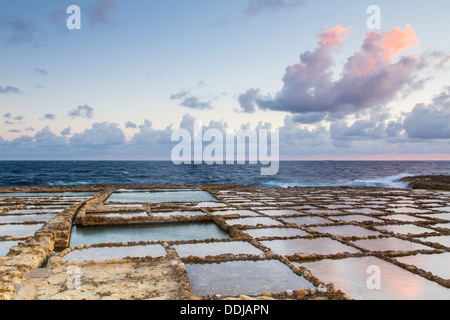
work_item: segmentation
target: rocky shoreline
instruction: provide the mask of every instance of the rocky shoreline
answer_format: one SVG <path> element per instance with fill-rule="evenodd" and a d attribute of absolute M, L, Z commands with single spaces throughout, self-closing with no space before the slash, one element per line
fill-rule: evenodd
<path fill-rule="evenodd" d="M 415 181 L 424 181 L 436 188 L 420 189 L 420 183 L 409 189 L 337 187 L 291 188 L 266 188 L 232 185 L 112 185 L 0 187 L 0 245 L 15 243 L 0 260 L 0 300 L 123 299 L 193 300 L 204 299 L 353 299 L 356 292 L 353 286 L 365 285 L 366 279 L 360 283 L 350 274 L 335 276 L 321 273 L 316 264 L 375 260 L 389 268 L 396 268 L 393 279 L 403 276 L 421 284 L 424 294 L 430 290 L 446 300 L 450 297 L 450 278 L 438 268 L 449 261 L 450 247 L 447 240 L 450 236 L 450 194 L 442 188 L 449 176 L 417 177 Z M 218 279 L 211 278 L 210 288 L 211 294 L 195 295 L 197 284 L 189 270 L 198 266 L 218 265 L 230 263 L 245 265 L 252 262 L 262 266 L 267 262 L 277 262 L 284 271 L 293 273 L 312 287 L 286 288 L 282 291 L 260 290 L 258 294 L 222 294 Z M 211 223 L 227 234 L 228 238 L 181 239 L 104 242 L 74 246 L 70 244 L 73 228 L 156 226 Z M 188 192 L 203 192 L 214 197 L 216 202 L 185 200 L 181 202 L 110 202 L 112 194 L 128 197 L 157 194 L 176 196 L 179 191 Z M 35 224 L 39 230 L 27 236 L 15 236 L 7 231 Z M 110 254 L 115 250 L 129 250 L 124 257 L 102 260 L 95 252 Z M 80 287 L 69 288 L 74 274 L 67 273 L 69 269 L 82 271 Z M 157 253 L 147 256 L 133 256 L 133 249 L 158 249 Z M 60 210 L 39 228 L 38 219 L 55 209 Z M 199 248 L 189 254 L 181 254 L 177 249 L 183 246 Z M 90 260 L 76 261 L 77 254 L 88 254 Z M 413 258 L 420 260 L 412 264 L 402 261 Z"/>
<path fill-rule="evenodd" d="M 409 187 L 416 189 L 420 189 L 443 190 L 450 190 L 450 175 L 437 175 L 433 176 L 423 176 L 403 177 L 397 181 L 407 183 Z"/>

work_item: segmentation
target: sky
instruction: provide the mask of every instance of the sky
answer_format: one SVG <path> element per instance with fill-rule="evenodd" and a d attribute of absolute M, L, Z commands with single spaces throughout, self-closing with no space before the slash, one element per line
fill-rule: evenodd
<path fill-rule="evenodd" d="M 171 141 L 171 133 L 178 128 L 191 129 L 195 121 L 201 122 L 205 129 L 214 128 L 222 132 L 243 129 L 265 129 L 279 131 L 281 160 L 450 160 L 450 2 L 446 0 L 425 1 L 421 0 L 372 1 L 354 0 L 170 0 L 164 1 L 142 0 L 0 0 L 0 160 L 169 160 L 176 141 Z M 79 6 L 80 16 L 66 10 L 73 5 Z M 367 9 L 373 4 L 380 9 L 379 15 Z M 75 22 L 79 20 L 79 28 L 67 28 Z"/>

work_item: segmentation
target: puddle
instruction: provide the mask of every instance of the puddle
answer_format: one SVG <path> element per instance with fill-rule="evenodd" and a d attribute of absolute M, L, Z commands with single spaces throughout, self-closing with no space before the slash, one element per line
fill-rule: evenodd
<path fill-rule="evenodd" d="M 70 246 L 75 246 L 87 244 L 93 244 L 117 242 L 150 241 L 164 240 L 168 241 L 175 240 L 203 240 L 209 238 L 228 238 L 231 236 L 214 223 L 178 223 L 176 224 L 142 225 L 126 226 L 98 227 L 90 227 L 86 228 L 74 227 L 72 231 Z"/>
<path fill-rule="evenodd" d="M 378 227 L 375 228 L 378 230 L 385 230 L 389 232 L 393 232 L 399 234 L 408 235 L 406 234 L 416 235 L 435 232 L 434 230 L 426 228 L 407 224 L 409 225 L 386 225 Z"/>
<path fill-rule="evenodd" d="M 366 229 L 362 227 L 351 225 L 341 225 L 337 226 L 332 226 L 316 227 L 310 228 L 318 232 L 324 233 L 328 233 L 333 235 L 347 237 L 354 237 L 352 236 L 358 237 L 375 236 L 380 235 L 380 233 Z"/>
<path fill-rule="evenodd" d="M 169 191 L 165 192 L 135 192 L 117 193 L 113 193 L 108 199 L 109 202 L 129 203 L 138 202 L 162 203 L 163 202 L 197 202 L 218 201 L 212 195 L 205 191 Z"/>
<path fill-rule="evenodd" d="M 304 217 L 284 218 L 282 219 L 285 221 L 289 223 L 294 223 L 300 226 L 303 225 L 325 224 L 328 224 L 334 222 L 321 217 L 311 216 L 304 216 Z"/>
<path fill-rule="evenodd" d="M 346 216 L 335 216 L 329 217 L 329 219 L 334 221 L 351 222 L 369 222 L 367 221 L 376 222 L 383 222 L 385 221 L 376 218 L 362 215 L 348 215 Z"/>
<path fill-rule="evenodd" d="M 307 236 L 310 234 L 302 230 L 294 228 L 264 228 L 262 229 L 254 229 L 244 230 L 242 231 L 254 238 L 267 237 L 288 237 L 303 236 Z"/>
<path fill-rule="evenodd" d="M 258 217 L 254 218 L 249 218 L 231 219 L 227 219 L 226 222 L 229 225 L 245 225 L 252 226 L 263 225 L 270 226 L 277 225 L 281 225 L 283 224 L 279 222 L 270 218 L 264 217 Z"/>
<path fill-rule="evenodd" d="M 434 236 L 422 238 L 419 239 L 422 240 L 426 242 L 432 242 L 437 243 L 450 248 L 450 235 L 445 235 L 441 236 Z"/>
<path fill-rule="evenodd" d="M 420 254 L 413 256 L 408 256 L 396 258 L 396 260 L 409 265 L 413 265 L 417 267 L 433 274 L 443 279 L 450 279 L 450 267 L 449 269 L 450 261 L 450 252 L 439 254 L 432 254 L 430 255 Z M 447 289 L 448 293 L 446 298 L 450 299 L 450 289 Z"/>
<path fill-rule="evenodd" d="M 36 222 L 46 222 L 57 216 L 56 214 L 42 214 L 38 215 L 26 215 L 6 216 L 0 216 L 0 223 L 15 223 Z"/>
<path fill-rule="evenodd" d="M 346 252 L 352 253 L 356 253 L 361 252 L 356 249 L 327 238 L 317 238 L 315 239 L 300 239 L 284 240 L 280 240 L 260 241 L 263 245 L 269 248 L 274 252 L 278 254 L 285 255 L 293 255 L 297 253 L 315 254 L 324 255 L 341 253 Z"/>
<path fill-rule="evenodd" d="M 353 242 L 356 246 L 372 251 L 407 251 L 424 250 L 422 249 L 429 250 L 433 250 L 433 248 L 427 246 L 412 242 L 391 237 L 389 238 L 376 239 L 362 240 L 358 240 Z"/>
<path fill-rule="evenodd" d="M 213 256 L 223 254 L 251 254 L 258 255 L 263 254 L 263 252 L 247 242 L 242 242 L 235 241 L 231 242 L 218 242 L 212 243 L 190 244 L 175 245 L 173 246 L 177 251 L 180 257 L 187 257 L 191 255 L 200 257 L 209 255 Z"/>
<path fill-rule="evenodd" d="M 0 241 L 0 256 L 4 256 L 8 254 L 11 247 L 15 246 L 19 243 L 16 241 Z"/>
<path fill-rule="evenodd" d="M 276 216 L 291 215 L 300 214 L 300 212 L 293 210 L 261 210 L 260 212 L 267 215 L 272 216 Z"/>
<path fill-rule="evenodd" d="M 268 261 L 239 261 L 216 264 L 208 264 L 202 265 L 190 264 L 186 264 L 186 268 L 193 291 L 198 296 L 204 296 L 208 295 L 212 296 L 216 294 L 224 296 L 260 295 L 264 292 L 279 292 L 288 290 L 309 289 L 314 287 L 310 282 L 292 272 L 287 266 L 276 260 L 270 260 Z"/>
<path fill-rule="evenodd" d="M 394 215 L 384 216 L 382 218 L 390 220 L 394 220 L 406 222 L 429 222 L 429 220 L 420 218 L 419 217 L 411 216 L 403 214 L 398 214 Z"/>
<path fill-rule="evenodd" d="M 160 245 L 147 245 L 145 246 L 139 246 L 96 248 L 92 248 L 81 250 L 77 250 L 73 251 L 66 255 L 61 259 L 64 261 L 94 261 L 122 259 L 128 257 L 162 257 L 166 256 L 166 252 L 164 248 Z"/>
<path fill-rule="evenodd" d="M 43 224 L 34 224 L 32 225 L 0 225 L 0 236 L 10 236 L 14 238 L 24 238 L 32 236 L 34 236 L 35 232 L 42 228 Z"/>
<path fill-rule="evenodd" d="M 351 258 L 336 260 L 324 260 L 316 262 L 298 264 L 310 270 L 312 274 L 326 283 L 334 283 L 336 290 L 341 290 L 346 293 L 352 298 L 358 300 L 430 300 L 441 299 L 448 300 L 450 297 L 450 290 L 441 286 L 434 282 L 427 280 L 400 267 L 382 260 L 375 257 L 364 257 L 360 258 Z M 376 267 L 381 273 L 381 278 L 380 289 L 369 289 L 368 283 L 371 283 L 369 277 L 374 274 L 369 267 Z"/>

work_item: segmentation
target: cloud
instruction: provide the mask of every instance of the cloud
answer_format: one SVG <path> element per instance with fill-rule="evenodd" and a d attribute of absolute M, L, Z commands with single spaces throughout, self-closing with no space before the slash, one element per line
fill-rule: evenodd
<path fill-rule="evenodd" d="M 0 87 L 0 94 L 7 94 L 12 93 L 19 94 L 23 94 L 23 92 L 19 89 L 15 87 L 9 86 L 5 87 Z"/>
<path fill-rule="evenodd" d="M 48 72 L 46 70 L 38 68 L 35 68 L 35 73 L 42 75 L 48 75 Z"/>
<path fill-rule="evenodd" d="M 113 12 L 117 10 L 118 4 L 116 0 L 100 0 L 102 1 L 97 1 L 97 3 L 86 8 L 86 13 L 88 20 L 88 25 L 95 25 L 110 24 L 110 17 Z"/>
<path fill-rule="evenodd" d="M 434 97 L 433 101 L 429 104 L 420 103 L 416 105 L 410 113 L 405 116 L 404 123 L 404 127 L 407 134 L 410 138 L 421 139 L 450 139 L 450 86 L 444 92 Z"/>
<path fill-rule="evenodd" d="M 240 95 L 239 95 L 238 99 L 242 112 L 249 113 L 254 113 L 256 110 L 255 106 L 255 102 L 258 97 L 260 93 L 260 89 L 255 89 L 251 88 L 244 93 Z"/>
<path fill-rule="evenodd" d="M 137 125 L 135 123 L 128 121 L 125 123 L 125 127 L 128 129 L 129 128 L 133 129 L 137 129 Z"/>
<path fill-rule="evenodd" d="M 253 16 L 260 13 L 264 11 L 272 11 L 282 9 L 292 9 L 299 6 L 304 4 L 307 0 L 248 0 L 246 9 L 244 10 L 244 14 L 249 16 Z"/>
<path fill-rule="evenodd" d="M 89 148 L 93 148 L 102 147 L 103 148 L 111 146 L 123 145 L 125 141 L 125 136 L 123 132 L 116 123 L 103 122 L 101 123 L 94 123 L 91 129 L 87 129 L 82 133 L 77 133 L 72 136 L 69 141 L 73 145 L 79 147 Z"/>
<path fill-rule="evenodd" d="M 42 120 L 54 120 L 56 119 L 56 115 L 48 113 L 49 114 L 45 114 Z"/>
<path fill-rule="evenodd" d="M 85 106 L 79 106 L 76 108 L 69 112 L 69 116 L 73 118 L 80 117 L 89 119 L 93 117 L 93 108 L 87 105 L 83 105 Z"/>
<path fill-rule="evenodd" d="M 66 129 L 62 130 L 60 134 L 63 136 L 67 136 L 71 134 L 71 127 L 67 127 L 69 128 L 64 128 Z"/>
<path fill-rule="evenodd" d="M 181 92 L 171 95 L 170 98 L 172 100 L 182 100 L 179 105 L 188 108 L 201 110 L 212 109 L 211 101 L 201 101 L 198 97 L 194 96 L 188 92 L 186 91 L 181 91 Z"/>
<path fill-rule="evenodd" d="M 0 30 L 4 31 L 6 39 L 9 44 L 16 44 L 32 42 L 34 39 L 34 34 L 35 28 L 33 22 L 30 20 L 25 20 L 19 17 L 12 17 L 10 18 L 0 18 Z"/>
<path fill-rule="evenodd" d="M 411 26 L 407 25 L 404 30 L 397 27 L 389 32 L 385 30 L 381 32 L 369 31 L 360 50 L 347 59 L 339 78 L 335 79 L 332 69 L 334 65 L 333 53 L 343 45 L 344 41 L 350 34 L 350 29 L 338 25 L 320 34 L 318 45 L 314 51 L 307 51 L 301 54 L 299 63 L 287 67 L 283 80 L 283 88 L 274 96 L 259 96 L 253 99 L 260 109 L 290 112 L 294 114 L 307 114 L 318 113 L 317 118 L 322 118 L 326 115 L 341 118 L 349 114 L 355 113 L 385 104 L 412 87 L 416 89 L 424 83 L 416 74 L 426 66 L 425 57 L 419 59 L 411 55 L 401 57 L 397 60 L 392 60 L 400 51 L 405 50 L 420 43 Z M 300 117 L 296 117 L 300 121 L 305 121 Z"/>

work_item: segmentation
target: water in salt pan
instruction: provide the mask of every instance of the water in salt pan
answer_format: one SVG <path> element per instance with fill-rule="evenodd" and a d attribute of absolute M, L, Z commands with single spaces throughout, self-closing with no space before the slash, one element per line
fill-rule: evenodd
<path fill-rule="evenodd" d="M 396 213 L 415 213 L 419 214 L 430 213 L 432 212 L 430 210 L 426 210 L 414 208 L 408 207 L 402 207 L 398 208 L 391 208 L 387 210 L 392 211 Z"/>
<path fill-rule="evenodd" d="M 441 236 L 434 236 L 422 238 L 418 238 L 426 242 L 430 242 L 437 243 L 450 248 L 450 235 L 443 235 Z"/>
<path fill-rule="evenodd" d="M 224 211 L 217 211 L 213 212 L 213 215 L 223 216 L 230 215 L 250 216 L 259 216 L 259 214 L 257 212 L 249 210 L 226 210 Z"/>
<path fill-rule="evenodd" d="M 332 221 L 326 219 L 321 217 L 313 216 L 304 216 L 304 217 L 284 218 L 282 219 L 285 221 L 289 223 L 294 223 L 300 226 L 303 225 L 308 225 L 323 224 L 332 223 Z"/>
<path fill-rule="evenodd" d="M 145 212 L 141 212 L 137 213 L 90 213 L 85 216 L 90 217 L 94 217 L 113 218 L 120 218 L 129 219 L 139 217 L 148 217 L 148 214 Z"/>
<path fill-rule="evenodd" d="M 13 215 L 25 215 L 39 213 L 59 213 L 63 211 L 65 209 L 18 209 L 16 210 L 11 210 L 7 212 L 6 213 L 6 214 Z"/>
<path fill-rule="evenodd" d="M 376 210 L 371 208 L 358 208 L 354 209 L 347 209 L 345 210 L 346 212 L 366 214 L 371 214 L 380 213 L 380 210 Z M 382 214 L 382 211 L 381 212 Z"/>
<path fill-rule="evenodd" d="M 218 202 L 201 202 L 196 205 L 192 207 L 195 208 L 213 208 L 224 207 L 228 206 L 227 204 Z"/>
<path fill-rule="evenodd" d="M 207 215 L 207 214 L 201 211 L 174 211 L 170 212 L 152 212 L 152 215 L 155 217 L 160 217 L 179 216 L 196 216 Z"/>
<path fill-rule="evenodd" d="M 15 241 L 0 241 L 0 256 L 4 256 L 7 255 L 11 247 L 15 246 L 19 243 Z"/>
<path fill-rule="evenodd" d="M 431 233 L 435 231 L 427 228 L 421 227 L 420 227 L 410 224 L 406 224 L 404 225 L 386 225 L 378 227 L 375 228 L 378 230 L 384 230 L 390 232 L 394 232 L 394 233 L 407 235 L 408 234 L 413 235 L 417 235 L 427 233 Z"/>
<path fill-rule="evenodd" d="M 351 258 L 335 260 L 328 259 L 315 262 L 301 263 L 300 265 L 310 270 L 313 275 L 326 283 L 333 283 L 336 289 L 344 292 L 354 299 L 359 300 L 428 300 L 441 299 L 448 300 L 450 297 L 450 290 L 441 286 L 434 282 L 425 279 L 400 267 L 375 257 L 363 257 L 361 258 Z M 368 285 L 368 279 L 374 272 L 368 273 L 370 266 L 378 267 L 381 272 L 381 286 L 379 290 L 377 288 L 369 289 Z"/>
<path fill-rule="evenodd" d="M 293 210 L 261 210 L 260 212 L 267 215 L 271 216 L 275 216 L 290 215 L 300 214 L 300 212 Z"/>
<path fill-rule="evenodd" d="M 284 255 L 305 254 L 314 254 L 325 255 L 342 253 L 347 252 L 352 253 L 356 253 L 361 252 L 354 248 L 340 243 L 340 242 L 326 238 L 316 238 L 314 239 L 298 239 L 280 240 L 260 241 L 263 245 L 269 248 L 274 252 L 278 254 Z"/>
<path fill-rule="evenodd" d="M 435 214 L 429 214 L 421 215 L 421 216 L 433 218 L 442 220 L 446 220 L 450 221 L 450 213 L 437 213 Z"/>
<path fill-rule="evenodd" d="M 347 215 L 343 216 L 333 216 L 328 218 L 334 221 L 353 222 L 364 222 L 368 221 L 375 222 L 384 222 L 384 221 L 373 217 L 362 215 Z"/>
<path fill-rule="evenodd" d="M 33 222 L 46 222 L 57 216 L 56 214 L 42 214 L 38 215 L 20 215 L 4 216 L 0 216 L 0 224 L 18 223 Z"/>
<path fill-rule="evenodd" d="M 211 255 L 211 256 L 223 254 L 251 254 L 258 255 L 263 254 L 263 252 L 247 242 L 237 241 L 231 242 L 219 242 L 209 243 L 191 244 L 187 244 L 177 245 L 173 246 L 177 251 L 180 257 L 187 257 L 191 255 L 196 256 L 204 256 Z"/>
<path fill-rule="evenodd" d="M 380 235 L 380 233 L 366 229 L 362 227 L 351 225 L 340 225 L 336 226 L 332 226 L 316 227 L 310 228 L 318 232 L 327 234 L 326 233 L 338 236 L 349 237 L 358 237 L 375 236 Z"/>
<path fill-rule="evenodd" d="M 250 226 L 265 225 L 270 226 L 277 225 L 281 225 L 283 224 L 279 222 L 270 218 L 262 217 L 258 217 L 254 218 L 250 218 L 230 219 L 226 220 L 227 225 L 246 225 Z"/>
<path fill-rule="evenodd" d="M 218 200 L 211 195 L 211 194 L 205 191 L 169 191 L 165 192 L 135 192 L 117 193 L 113 193 L 108 199 L 109 202 L 129 203 L 138 202 L 163 203 L 162 202 L 204 202 L 210 201 L 214 202 Z"/>
<path fill-rule="evenodd" d="M 35 232 L 42 228 L 43 224 L 34 224 L 32 225 L 0 225 L 0 236 L 10 236 L 14 238 L 24 238 L 32 236 L 34 236 Z"/>
<path fill-rule="evenodd" d="M 393 215 L 383 216 L 382 218 L 390 220 L 394 220 L 406 222 L 425 222 L 429 221 L 429 220 L 421 218 L 414 216 L 407 215 L 403 214 L 397 214 Z"/>
<path fill-rule="evenodd" d="M 136 246 L 120 247 L 91 248 L 87 249 L 73 251 L 66 255 L 61 259 L 64 261 L 94 261 L 111 260 L 122 259 L 128 257 L 162 257 L 166 256 L 166 251 L 161 245 L 157 244 L 157 245 Z"/>
<path fill-rule="evenodd" d="M 310 234 L 305 231 L 295 228 L 263 228 L 261 229 L 255 229 L 243 230 L 245 233 L 254 238 L 267 237 L 279 237 L 281 238 L 286 237 L 307 236 Z"/>
<path fill-rule="evenodd" d="M 417 267 L 433 274 L 443 279 L 450 279 L 450 267 L 449 269 L 450 261 L 450 252 L 445 252 L 447 253 L 426 255 L 424 254 L 418 254 L 414 256 L 399 257 L 395 259 L 409 265 L 413 265 Z M 448 293 L 447 298 L 450 298 L 450 289 L 447 289 Z"/>
<path fill-rule="evenodd" d="M 65 192 L 61 193 L 0 193 L 0 197 L 32 197 L 30 198 L 37 197 L 43 197 L 47 198 L 59 196 L 77 196 L 86 197 L 90 197 L 94 194 L 91 192 Z"/>
<path fill-rule="evenodd" d="M 214 223 L 179 223 L 175 224 L 142 225 L 124 226 L 96 227 L 89 227 L 83 228 L 75 226 L 72 230 L 70 245 L 75 246 L 87 244 L 93 244 L 117 242 L 145 241 L 164 240 L 168 241 L 175 240 L 203 240 L 209 238 L 227 238 L 231 236 Z"/>
<path fill-rule="evenodd" d="M 276 260 L 269 260 L 267 261 L 238 261 L 215 264 L 186 264 L 186 268 L 190 282 L 194 292 L 198 296 L 214 295 L 216 294 L 224 296 L 256 295 L 260 295 L 264 292 L 279 292 L 289 290 L 306 289 L 315 288 L 309 281 L 295 274 L 284 264 Z"/>
<path fill-rule="evenodd" d="M 428 250 L 433 250 L 433 248 L 423 245 L 409 241 L 403 240 L 396 238 L 391 237 L 389 238 L 376 239 L 362 240 L 358 240 L 353 243 L 357 246 L 371 251 L 403 251 Z"/>

